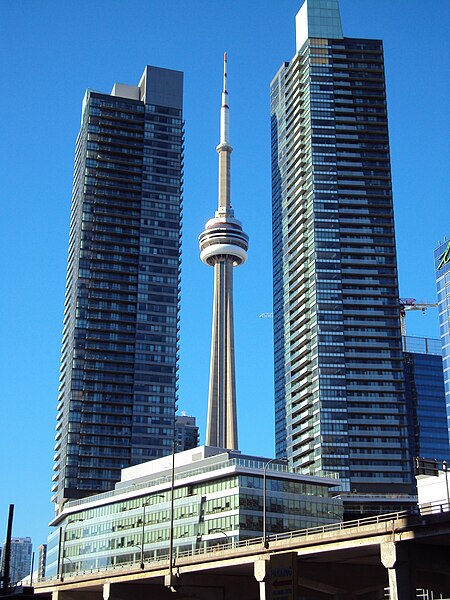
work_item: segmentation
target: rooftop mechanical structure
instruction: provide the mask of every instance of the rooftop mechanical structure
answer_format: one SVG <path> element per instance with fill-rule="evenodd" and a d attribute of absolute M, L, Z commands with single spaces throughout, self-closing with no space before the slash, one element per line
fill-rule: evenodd
<path fill-rule="evenodd" d="M 224 70 L 222 100 L 220 119 L 220 142 L 216 149 L 219 156 L 218 208 L 214 217 L 206 223 L 205 230 L 199 237 L 200 257 L 205 264 L 214 268 L 214 290 L 209 390 L 206 445 L 235 450 L 238 446 L 236 403 L 233 304 L 233 268 L 246 262 L 248 245 L 248 236 L 243 230 L 241 223 L 235 218 L 230 199 L 230 162 L 232 147 L 229 141 L 229 115 L 227 81 L 227 57 L 224 53 Z"/>

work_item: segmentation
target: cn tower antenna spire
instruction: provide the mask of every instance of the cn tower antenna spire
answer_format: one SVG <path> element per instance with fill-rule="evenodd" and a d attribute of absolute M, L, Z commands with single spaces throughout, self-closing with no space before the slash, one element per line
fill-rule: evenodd
<path fill-rule="evenodd" d="M 223 62 L 224 60 L 223 69 L 223 81 L 222 98 L 221 111 L 220 134 L 220 145 L 224 144 L 229 145 L 229 109 L 228 100 L 227 77 L 227 54 L 225 51 Z"/>
<path fill-rule="evenodd" d="M 229 141 L 229 116 L 227 74 L 227 54 L 224 52 L 224 63 L 222 97 L 220 116 L 220 142 L 216 149 L 219 156 L 219 165 L 218 208 L 214 217 L 206 223 L 205 230 L 199 237 L 200 247 L 200 258 L 205 264 L 214 267 L 214 291 L 209 390 L 206 445 L 230 449 L 238 449 L 235 377 L 233 295 L 233 268 L 247 261 L 248 236 L 243 230 L 241 223 L 235 218 L 230 199 L 230 162 L 232 147 Z"/>
<path fill-rule="evenodd" d="M 225 51 L 223 63 L 223 77 L 222 100 L 220 114 L 220 142 L 216 149 L 219 154 L 219 178 L 218 201 L 218 210 L 215 216 L 233 216 L 233 211 L 231 207 L 230 194 L 230 173 L 231 165 L 230 161 L 231 153 L 233 149 L 229 141 L 229 111 L 227 81 L 227 55 Z"/>

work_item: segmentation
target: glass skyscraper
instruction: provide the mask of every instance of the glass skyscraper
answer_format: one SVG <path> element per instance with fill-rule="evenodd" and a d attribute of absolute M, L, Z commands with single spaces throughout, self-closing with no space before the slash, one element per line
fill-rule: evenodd
<path fill-rule="evenodd" d="M 439 244 L 434 253 L 436 276 L 439 316 L 440 332 L 442 347 L 442 354 L 444 377 L 444 381 L 446 400 L 446 408 L 447 414 L 449 438 L 450 436 L 450 242 L 447 238 L 445 241 Z"/>
<path fill-rule="evenodd" d="M 119 479 L 122 468 L 170 453 L 173 439 L 177 384 L 180 254 L 184 130 L 182 113 L 183 73 L 147 65 L 138 86 L 115 84 L 110 95 L 87 90 L 83 103 L 81 127 L 76 146 L 61 365 L 56 434 L 53 497 L 59 511 L 65 501 L 112 489 Z"/>
<path fill-rule="evenodd" d="M 447 421 L 443 373 L 442 349 L 440 340 L 420 337 L 403 336 L 406 395 L 410 425 L 410 452 L 412 460 L 416 457 L 434 459 L 440 462 L 450 459 L 450 454 Z"/>
<path fill-rule="evenodd" d="M 30 574 L 31 561 L 32 557 L 32 542 L 30 537 L 11 537 L 10 566 L 9 570 L 10 584 L 13 586 Z M 0 570 L 2 577 L 7 575 L 4 573 L 5 553 L 5 542 L 1 556 L 1 568 Z"/>
<path fill-rule="evenodd" d="M 343 36 L 337 0 L 306 0 L 296 17 L 296 54 L 290 62 L 283 63 L 271 84 L 274 305 L 276 456 L 286 455 L 293 465 L 306 473 L 337 472 L 341 477 L 341 491 L 368 494 L 407 494 L 412 491 L 399 311 L 399 302 L 383 51 L 380 40 L 349 38 Z"/>

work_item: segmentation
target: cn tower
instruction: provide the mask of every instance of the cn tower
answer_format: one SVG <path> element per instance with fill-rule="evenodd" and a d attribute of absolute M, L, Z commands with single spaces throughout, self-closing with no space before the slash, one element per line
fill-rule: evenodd
<path fill-rule="evenodd" d="M 220 142 L 216 149 L 219 155 L 218 188 L 218 207 L 214 217 L 206 223 L 205 230 L 199 237 L 201 261 L 214 268 L 214 291 L 210 369 L 206 445 L 230 449 L 238 449 L 235 372 L 233 301 L 233 268 L 246 262 L 248 245 L 248 235 L 243 231 L 241 223 L 235 218 L 230 199 L 230 162 L 232 147 L 229 141 L 229 113 L 227 83 L 227 57 L 224 53 L 224 69 L 222 99 L 220 118 Z"/>

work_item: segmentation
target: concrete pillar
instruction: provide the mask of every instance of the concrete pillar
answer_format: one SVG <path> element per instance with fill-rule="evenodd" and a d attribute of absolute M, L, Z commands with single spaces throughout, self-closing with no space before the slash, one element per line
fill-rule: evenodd
<path fill-rule="evenodd" d="M 214 283 L 213 314 L 208 405 L 208 411 L 206 441 L 207 445 L 232 449 L 238 449 L 236 404 L 234 334 L 233 299 L 233 259 L 229 257 L 222 257 L 214 263 Z"/>
<path fill-rule="evenodd" d="M 410 600 L 415 597 L 415 586 L 413 580 L 412 566 L 408 558 L 408 552 L 404 545 L 393 542 L 385 542 L 380 545 L 381 559 L 383 565 L 388 570 L 388 574 L 390 595 L 390 600 Z"/>
<path fill-rule="evenodd" d="M 103 600 L 108 600 L 110 599 L 111 591 L 111 583 L 108 581 L 106 581 L 103 585 Z"/>
<path fill-rule="evenodd" d="M 268 560 L 261 559 L 254 562 L 254 575 L 259 584 L 259 600 L 268 600 L 268 593 L 267 577 L 269 564 Z"/>

